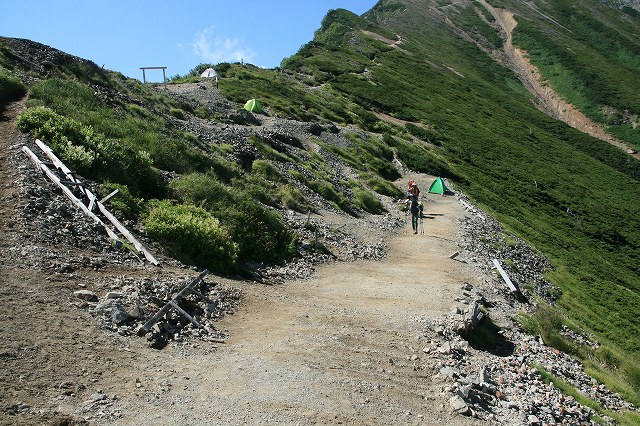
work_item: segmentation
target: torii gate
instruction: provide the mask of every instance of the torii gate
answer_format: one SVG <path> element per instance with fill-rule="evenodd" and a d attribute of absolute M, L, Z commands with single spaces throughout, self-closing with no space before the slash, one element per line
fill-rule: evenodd
<path fill-rule="evenodd" d="M 166 77 L 166 73 L 165 71 L 167 67 L 140 67 L 143 73 L 143 83 L 147 83 L 146 80 L 146 75 L 145 71 L 147 70 L 151 70 L 162 69 L 163 75 L 163 83 L 166 90 L 166 81 L 167 83 Z"/>

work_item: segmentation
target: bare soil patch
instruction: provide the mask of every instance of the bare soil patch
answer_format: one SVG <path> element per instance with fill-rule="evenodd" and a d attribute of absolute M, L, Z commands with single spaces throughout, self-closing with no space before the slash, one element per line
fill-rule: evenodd
<path fill-rule="evenodd" d="M 514 71 L 528 91 L 534 95 L 537 101 L 537 106 L 545 113 L 564 122 L 575 129 L 622 149 L 634 157 L 640 159 L 640 153 L 633 150 L 626 144 L 607 133 L 602 126 L 594 122 L 555 92 L 543 78 L 536 66 L 531 62 L 526 51 L 515 47 L 512 43 L 512 33 L 517 25 L 513 12 L 493 7 L 484 0 L 479 1 L 494 17 L 506 36 L 504 46 L 510 68 Z"/>

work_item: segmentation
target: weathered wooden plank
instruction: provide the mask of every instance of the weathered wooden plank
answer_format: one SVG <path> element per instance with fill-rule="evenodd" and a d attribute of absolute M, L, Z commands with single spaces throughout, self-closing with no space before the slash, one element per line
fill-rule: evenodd
<path fill-rule="evenodd" d="M 101 200 L 99 201 L 104 204 L 105 202 L 114 196 L 119 192 L 119 188 L 116 188 L 116 189 L 106 196 Z"/>
<path fill-rule="evenodd" d="M 172 300 L 167 303 L 179 312 L 178 313 L 184 317 L 188 320 L 198 328 L 200 328 L 200 324 L 190 315 L 179 306 L 176 302 Z"/>
<path fill-rule="evenodd" d="M 83 183 L 76 178 L 74 173 L 57 157 L 50 147 L 40 140 L 36 138 L 35 143 L 45 154 L 52 162 L 56 168 L 62 172 L 70 181 L 79 186 L 83 193 L 90 199 L 90 190 L 83 185 Z M 90 207 L 89 210 L 93 210 Z"/>
<path fill-rule="evenodd" d="M 173 307 L 167 303 L 150 318 L 137 332 L 138 336 L 142 336 L 146 334 L 156 322 L 157 322 Z"/>
<path fill-rule="evenodd" d="M 460 335 L 467 336 L 471 334 L 471 333 L 485 316 L 480 309 L 480 304 L 478 300 L 474 300 L 469 304 L 457 326 L 457 331 Z"/>
<path fill-rule="evenodd" d="M 87 197 L 89 201 L 88 211 L 92 211 L 94 206 L 97 205 L 100 211 L 115 227 L 138 251 L 142 253 L 148 261 L 155 265 L 159 265 L 158 261 L 122 224 L 113 214 L 111 214 L 101 202 L 97 200 L 97 197 L 76 178 L 73 173 L 55 154 L 47 145 L 38 139 L 34 142 L 63 174 L 72 182 L 80 186 L 83 192 Z M 107 196 L 106 199 L 116 194 L 117 190 Z"/>
<path fill-rule="evenodd" d="M 106 208 L 99 200 L 95 203 L 100 211 L 116 228 L 139 252 L 143 253 L 146 259 L 150 262 L 155 265 L 159 264 L 158 260 L 124 227 L 114 215 L 109 212 Z"/>
<path fill-rule="evenodd" d="M 137 331 L 138 336 L 144 336 L 152 328 L 154 324 L 162 318 L 173 306 L 180 314 L 185 316 L 190 321 L 199 328 L 201 326 L 192 317 L 177 305 L 177 302 L 188 292 L 193 292 L 193 287 L 199 284 L 202 280 L 209 272 L 209 271 L 205 269 L 197 277 L 184 287 L 168 302 L 155 314 Z M 197 294 L 201 294 L 198 291 Z"/>
<path fill-rule="evenodd" d="M 27 147 L 24 145 L 22 149 L 36 165 L 48 178 L 56 184 L 71 201 L 75 205 L 83 211 L 83 213 L 105 228 L 109 237 L 115 240 L 119 240 L 117 234 L 112 230 L 98 217 L 87 208 L 72 192 L 69 188 L 65 186 L 55 174 Z"/>
<path fill-rule="evenodd" d="M 519 293 L 519 291 L 509 278 L 497 259 L 493 259 L 493 263 L 506 283 L 510 290 L 514 293 Z"/>

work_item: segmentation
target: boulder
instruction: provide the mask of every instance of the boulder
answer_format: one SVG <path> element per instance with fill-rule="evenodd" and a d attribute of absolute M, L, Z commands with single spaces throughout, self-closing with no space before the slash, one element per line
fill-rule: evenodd
<path fill-rule="evenodd" d="M 96 302 L 98 301 L 98 297 L 94 292 L 87 290 L 79 290 L 74 292 L 74 296 L 79 299 L 91 302 Z"/>
<path fill-rule="evenodd" d="M 449 399 L 449 404 L 451 408 L 451 413 L 464 414 L 469 414 L 469 408 L 467 404 L 463 398 L 458 395 L 455 395 Z"/>

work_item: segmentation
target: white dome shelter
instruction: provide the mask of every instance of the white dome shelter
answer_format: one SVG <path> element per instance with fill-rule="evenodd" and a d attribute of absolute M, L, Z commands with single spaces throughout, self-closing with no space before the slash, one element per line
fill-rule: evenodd
<path fill-rule="evenodd" d="M 207 68 L 201 75 L 201 77 L 208 78 L 213 78 L 217 77 L 217 72 L 212 68 Z"/>

